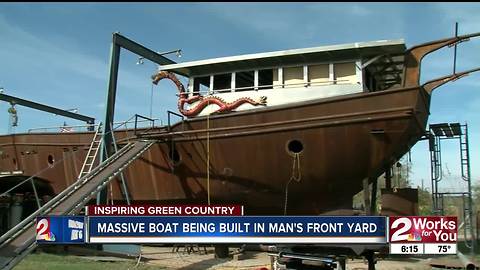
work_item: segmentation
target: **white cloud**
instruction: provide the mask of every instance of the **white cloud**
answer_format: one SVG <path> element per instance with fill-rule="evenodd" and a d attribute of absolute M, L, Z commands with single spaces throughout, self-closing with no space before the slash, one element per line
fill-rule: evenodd
<path fill-rule="evenodd" d="M 57 44 L 50 42 L 46 39 L 40 38 L 34 34 L 30 33 L 15 25 L 9 23 L 4 17 L 0 15 L 0 34 L 2 37 L 2 42 L 0 42 L 0 59 L 2 63 L 19 63 L 25 65 L 29 70 L 36 69 L 47 76 L 55 77 L 55 74 L 60 74 L 70 72 L 70 76 L 68 80 L 74 83 L 78 75 L 89 79 L 107 81 L 108 59 L 99 59 L 92 56 L 75 51 L 69 49 L 68 44 Z M 118 82 L 120 86 L 131 88 L 137 88 L 139 84 L 148 82 L 148 78 L 142 78 L 122 69 L 122 80 Z"/>
<path fill-rule="evenodd" d="M 267 36 L 272 36 L 279 37 L 289 33 L 290 37 L 297 37 L 301 29 L 296 29 L 295 24 L 291 19 L 292 17 L 291 13 L 283 11 L 272 4 L 254 4 L 250 3 L 234 4 L 228 4 L 228 5 L 214 3 L 216 4 L 209 4 L 199 5 L 198 7 L 208 13 L 210 13 L 223 19 L 243 29 L 262 33 Z"/>
<path fill-rule="evenodd" d="M 0 85 L 5 87 L 6 93 L 23 98 L 61 108 L 78 108 L 82 114 L 89 115 L 101 121 L 104 113 L 102 103 L 105 98 L 108 77 L 109 59 L 108 53 L 110 44 L 105 41 L 105 58 L 98 57 L 82 52 L 79 48 L 76 40 L 54 34 L 45 36 L 41 36 L 30 30 L 28 31 L 8 20 L 0 14 L 0 75 Z M 142 109 L 145 105 L 136 102 L 148 94 L 146 89 L 150 89 L 150 72 L 144 67 L 136 66 L 133 55 L 122 55 L 122 64 L 131 60 L 131 69 L 120 66 L 117 97 L 117 101 L 124 99 L 139 106 L 116 106 L 116 119 L 125 119 Z M 32 127 L 39 126 L 55 126 L 59 125 L 60 118 L 33 110 L 20 111 L 18 132 L 22 132 Z M 2 134 L 7 132 L 4 128 Z"/>
<path fill-rule="evenodd" d="M 437 8 L 444 13 L 444 21 L 451 21 L 458 22 L 459 26 L 460 34 L 465 33 L 475 33 L 479 31 L 480 27 L 480 19 L 478 13 L 480 10 L 480 5 L 477 3 L 438 3 Z"/>
<path fill-rule="evenodd" d="M 267 40 L 279 47 L 291 46 L 298 47 L 318 46 L 320 44 L 330 44 L 381 39 L 399 38 L 403 36 L 404 22 L 404 11 L 402 6 L 379 6 L 371 4 L 331 3 L 310 3 L 306 4 L 290 3 L 275 4 L 271 3 L 255 4 L 242 3 L 225 5 L 216 3 L 199 5 L 198 8 L 209 14 L 227 22 L 235 27 L 228 26 L 234 31 L 242 31 L 252 34 L 256 40 L 263 39 Z M 376 24 L 377 31 L 371 31 L 372 24 Z M 387 11 L 395 9 L 394 13 Z"/>
<path fill-rule="evenodd" d="M 364 6 L 366 5 L 353 4 L 351 5 L 349 5 L 348 8 L 349 12 L 353 15 L 360 16 L 366 16 L 372 14 L 372 11 L 369 9 Z"/>

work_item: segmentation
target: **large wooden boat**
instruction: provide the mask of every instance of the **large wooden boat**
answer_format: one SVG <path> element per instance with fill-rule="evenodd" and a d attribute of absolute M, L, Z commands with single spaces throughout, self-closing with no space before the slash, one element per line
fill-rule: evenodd
<path fill-rule="evenodd" d="M 473 34 L 431 42 L 406 49 L 403 40 L 377 41 L 227 57 L 161 66 L 158 74 L 153 77 L 155 83 L 162 79 L 173 79 L 179 90 L 179 108 L 185 119 L 173 125 L 142 130 L 125 129 L 114 132 L 118 146 L 122 146 L 129 140 L 141 138 L 157 140 L 156 144 L 130 165 L 125 172 L 129 196 L 136 202 L 189 203 L 238 203 L 246 206 L 246 214 L 320 214 L 326 211 L 351 207 L 353 195 L 362 189 L 362 180 L 377 178 L 412 147 L 424 133 L 428 118 L 432 91 L 438 86 L 477 70 L 458 73 L 419 85 L 420 65 L 423 57 L 433 51 L 479 35 Z M 93 136 L 93 132 L 47 133 L 34 133 L 0 135 L 0 187 L 3 191 L 33 175 L 39 194 L 44 195 L 57 194 L 77 179 Z M 114 181 L 107 192 L 112 200 L 123 201 L 120 181 Z M 25 205 L 32 185 L 25 185 L 16 193 L 25 193 Z M 188 86 L 184 87 L 174 74 L 188 80 Z"/>

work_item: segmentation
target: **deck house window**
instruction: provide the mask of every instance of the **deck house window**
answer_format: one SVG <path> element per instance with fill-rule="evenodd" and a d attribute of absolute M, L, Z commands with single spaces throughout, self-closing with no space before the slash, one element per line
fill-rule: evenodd
<path fill-rule="evenodd" d="M 231 73 L 226 73 L 228 74 L 221 74 L 215 75 L 213 76 L 214 80 L 213 85 L 213 90 L 230 90 L 231 85 L 231 81 L 232 77 Z"/>
<path fill-rule="evenodd" d="M 240 72 L 236 72 L 235 81 L 236 87 L 235 85 L 236 89 L 235 91 L 242 91 L 253 90 L 254 88 L 254 71 L 244 71 Z"/>
<path fill-rule="evenodd" d="M 301 67 L 286 67 L 283 69 L 283 73 L 285 88 L 294 87 L 299 87 L 303 86 L 304 80 L 303 69 L 304 71 L 303 66 L 299 66 Z"/>
<path fill-rule="evenodd" d="M 335 63 L 334 65 L 334 69 L 335 79 L 337 84 L 356 84 L 357 82 L 356 69 L 355 62 L 351 62 L 347 63 Z"/>
<path fill-rule="evenodd" d="M 207 93 L 210 83 L 210 76 L 204 76 L 202 77 L 198 77 L 194 78 L 194 95 L 198 95 L 199 93 L 204 95 L 205 94 Z"/>
<path fill-rule="evenodd" d="M 308 74 L 309 82 L 311 86 L 316 86 L 327 85 L 329 82 L 329 64 L 321 64 L 317 65 L 312 65 L 308 66 Z"/>
<path fill-rule="evenodd" d="M 271 89 L 273 88 L 274 74 L 277 75 L 279 74 L 276 72 L 274 72 L 274 69 L 264 69 L 262 70 L 258 70 L 258 83 L 259 89 Z M 275 71 L 277 71 L 276 68 Z"/>

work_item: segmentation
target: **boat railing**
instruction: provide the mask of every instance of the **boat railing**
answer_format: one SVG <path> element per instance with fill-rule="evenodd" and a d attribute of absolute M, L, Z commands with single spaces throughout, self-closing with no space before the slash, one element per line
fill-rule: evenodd
<path fill-rule="evenodd" d="M 63 125 L 61 126 L 41 127 L 28 129 L 27 133 L 48 133 L 69 132 L 87 132 L 89 127 L 93 125 Z M 114 122 L 115 128 L 116 129 L 120 127 L 124 127 L 126 129 L 134 129 L 137 124 L 137 129 L 143 127 L 143 123 L 149 124 L 144 127 L 151 127 L 152 120 L 157 121 L 161 119 L 157 118 L 146 120 L 147 119 L 135 121 L 134 116 L 128 120 L 120 122 Z M 95 124 L 93 128 L 97 128 L 99 124 Z M 163 126 L 163 123 L 159 124 Z"/>
<path fill-rule="evenodd" d="M 143 132 L 146 132 L 154 128 L 155 126 L 155 119 L 154 119 L 144 116 L 137 114 L 135 114 L 134 117 L 135 118 L 134 133 L 135 137 L 138 133 L 138 129 L 139 127 L 137 123 L 144 122 L 150 122 L 151 124 L 151 126 L 147 128 L 147 130 Z M 144 120 L 141 120 L 142 119 Z"/>
<path fill-rule="evenodd" d="M 41 175 L 45 172 L 52 169 L 56 166 L 62 163 L 67 159 L 69 154 L 70 155 L 74 153 L 73 151 L 68 154 L 50 164 L 37 172 L 31 176 L 25 179 L 11 187 L 7 190 L 0 193 L 0 198 L 4 197 L 8 197 L 12 195 L 14 190 L 30 182 L 35 198 L 37 205 L 39 209 L 42 207 L 42 203 L 38 193 L 35 181 L 37 177 Z M 147 130 L 151 129 L 155 127 L 154 122 L 159 118 L 149 118 L 136 114 L 127 120 L 122 122 L 114 122 L 109 133 L 111 133 L 113 138 L 115 131 L 122 127 L 126 128 L 122 131 L 125 131 L 126 135 L 124 140 L 130 143 L 130 137 L 128 133 L 127 125 L 130 123 L 134 123 L 134 128 L 131 129 L 130 132 L 137 133 L 137 129 L 141 127 L 137 124 L 141 122 L 143 123 L 146 122 L 150 123 L 149 128 L 147 125 Z M 42 129 L 55 129 L 54 132 L 58 132 L 58 128 L 73 127 L 81 127 L 85 128 L 93 126 L 91 125 L 78 125 L 76 126 L 70 126 L 48 127 Z M 12 172 L 1 172 L 0 177 L 3 176 L 18 175 L 23 173 L 23 171 L 14 171 Z M 97 129 L 100 124 L 96 124 L 94 125 Z M 85 176 L 79 176 L 79 180 L 80 179 Z M 92 170 L 95 170 L 99 167 L 96 167 Z M 39 128 L 35 129 L 38 130 Z"/>
<path fill-rule="evenodd" d="M 180 118 L 181 118 L 182 127 L 182 131 L 184 131 L 184 116 L 178 113 L 168 110 L 167 113 L 167 117 L 168 121 L 167 130 L 169 133 L 171 130 L 171 115 L 174 115 Z"/>
<path fill-rule="evenodd" d="M 352 80 L 344 79 L 336 79 L 334 80 L 323 81 L 317 82 L 311 82 L 287 83 L 279 84 L 263 85 L 242 87 L 228 88 L 220 89 L 216 89 L 212 90 L 208 88 L 208 89 L 200 91 L 196 91 L 188 92 L 188 94 L 198 95 L 199 94 L 209 94 L 224 93 L 246 91 L 256 90 L 254 91 L 268 90 L 295 87 L 302 86 L 306 87 L 319 86 L 333 85 L 340 84 L 344 85 L 345 84 L 355 84 L 350 82 Z M 360 82 L 355 83 L 360 85 Z M 175 94 L 178 96 L 181 94 Z"/>

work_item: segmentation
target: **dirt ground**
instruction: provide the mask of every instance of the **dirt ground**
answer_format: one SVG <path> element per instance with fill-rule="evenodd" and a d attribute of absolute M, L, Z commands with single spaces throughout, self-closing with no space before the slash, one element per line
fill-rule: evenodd
<path fill-rule="evenodd" d="M 214 247 L 202 248 L 197 248 L 188 251 L 183 247 L 176 250 L 172 247 L 150 246 L 143 246 L 140 259 L 133 255 L 122 258 L 104 254 L 98 254 L 94 252 L 69 249 L 68 252 L 57 251 L 45 253 L 41 252 L 27 256 L 26 260 L 19 265 L 19 269 L 35 269 L 39 264 L 48 267 L 45 269 L 65 269 L 65 265 L 69 265 L 69 269 L 100 269 L 104 270 L 111 269 L 154 269 L 209 270 L 232 269 L 245 270 L 271 270 L 271 259 L 266 252 L 249 252 L 233 255 L 226 259 L 218 259 L 214 257 Z M 392 255 L 385 258 L 376 257 L 376 270 L 406 270 L 449 269 L 459 269 L 463 268 L 457 256 L 453 255 L 438 257 Z M 346 259 L 346 270 L 367 270 L 368 266 L 365 260 L 361 257 Z M 230 248 L 230 254 L 235 253 L 236 248 Z M 442 268 L 435 268 L 430 265 L 436 265 Z"/>
<path fill-rule="evenodd" d="M 203 269 L 214 270 L 227 269 L 250 270 L 271 269 L 270 264 L 270 258 L 266 253 L 254 252 L 247 252 L 239 258 L 219 259 L 214 258 L 213 249 L 207 247 L 207 254 L 204 249 L 189 254 L 184 250 L 181 249 L 177 252 L 172 252 L 172 248 L 162 247 L 142 247 L 142 255 L 148 265 L 155 265 L 167 269 L 198 270 Z M 430 265 L 432 258 L 413 258 L 402 257 L 398 258 L 392 258 L 378 259 L 376 265 L 376 270 L 422 270 L 433 269 Z M 347 270 L 364 270 L 368 269 L 366 261 L 360 258 L 356 259 L 348 259 L 346 265 Z"/>

